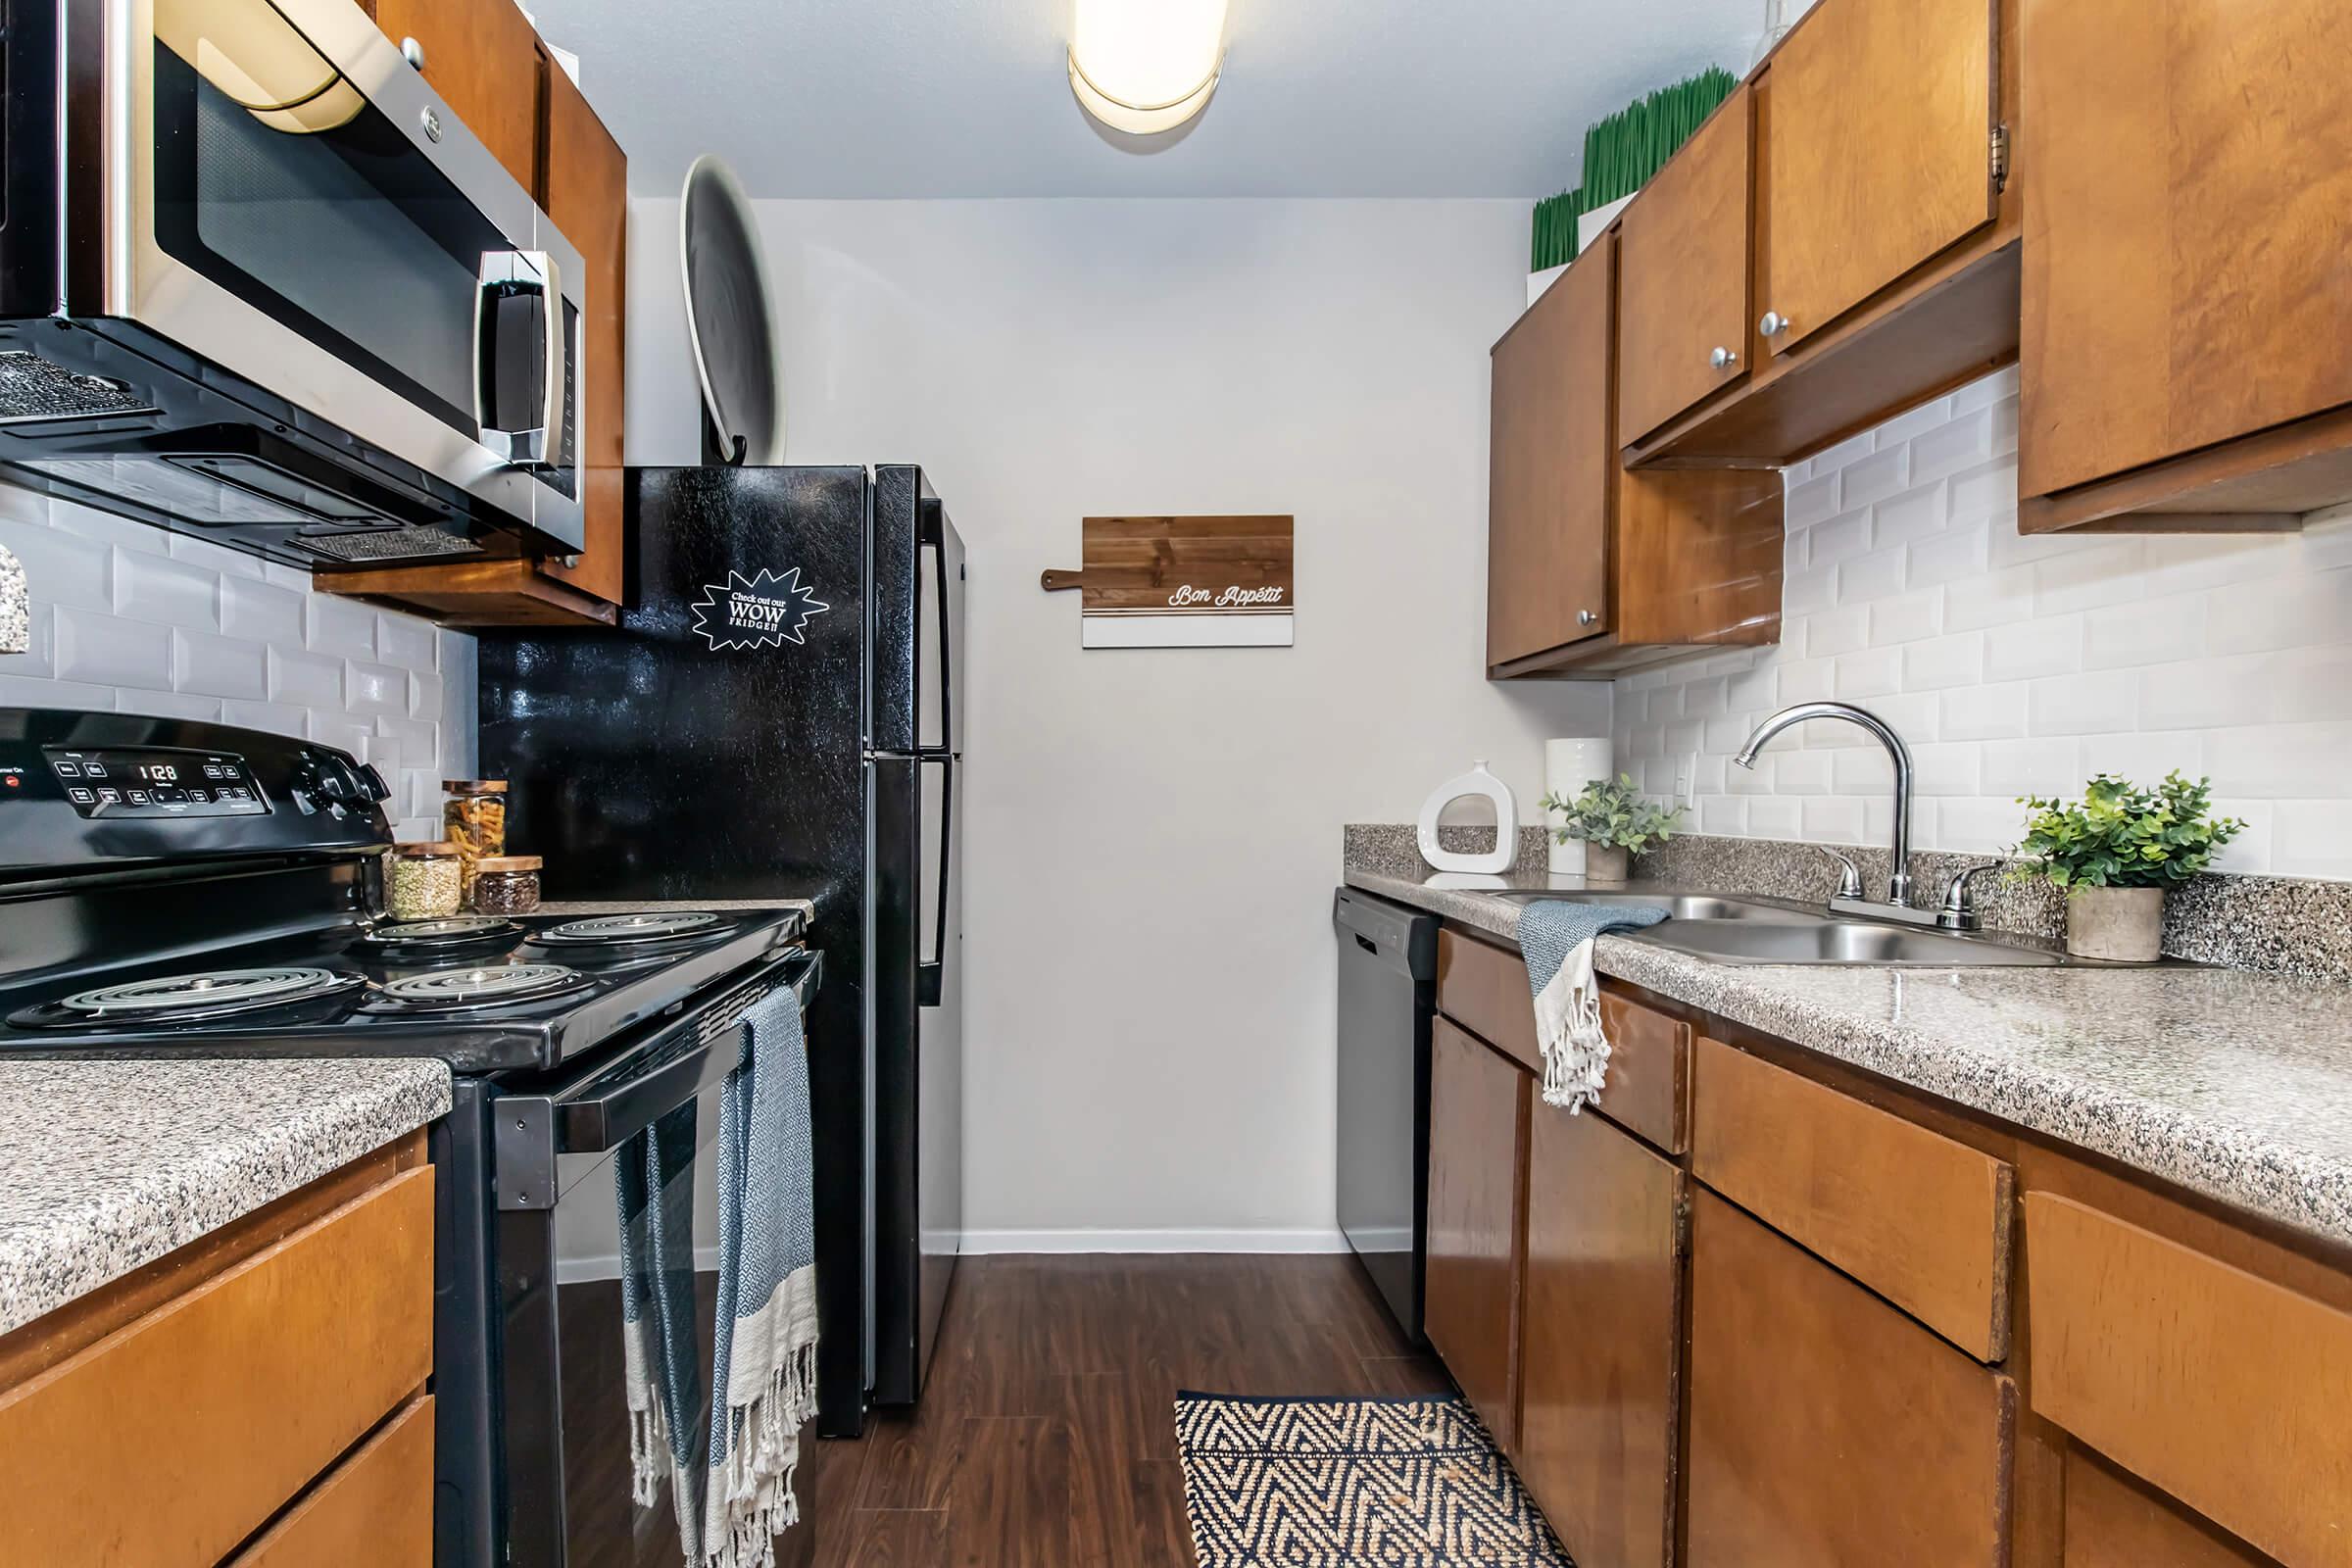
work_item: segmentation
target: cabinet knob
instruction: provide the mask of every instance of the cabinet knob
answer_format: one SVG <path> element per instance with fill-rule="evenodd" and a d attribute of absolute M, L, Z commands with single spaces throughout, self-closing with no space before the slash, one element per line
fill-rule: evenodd
<path fill-rule="evenodd" d="M 1711 351 L 1710 362 L 1713 368 L 1720 370 L 1728 368 L 1738 362 L 1739 355 L 1728 347 L 1718 346 Z"/>
<path fill-rule="evenodd" d="M 1587 609 L 1578 611 L 1578 620 L 1581 625 L 1588 626 L 1595 624 L 1599 618 L 1595 612 Z"/>
<path fill-rule="evenodd" d="M 402 56 L 408 65 L 419 72 L 425 69 L 425 51 L 420 41 L 412 36 L 404 36 L 399 43 Z"/>
<path fill-rule="evenodd" d="M 1776 311 L 1767 311 L 1758 323 L 1758 329 L 1761 335 L 1768 337 L 1777 335 L 1786 330 L 1790 323 L 1789 319 Z"/>

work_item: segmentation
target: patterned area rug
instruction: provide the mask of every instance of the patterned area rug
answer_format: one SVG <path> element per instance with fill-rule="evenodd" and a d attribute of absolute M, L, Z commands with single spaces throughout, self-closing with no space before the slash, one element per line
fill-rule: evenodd
<path fill-rule="evenodd" d="M 1188 1510 L 1200 1568 L 1572 1568 L 1569 1558 L 1469 1405 L 1449 1396 L 1392 1399 L 1239 1397 L 1186 1392 L 1174 1405 Z"/>

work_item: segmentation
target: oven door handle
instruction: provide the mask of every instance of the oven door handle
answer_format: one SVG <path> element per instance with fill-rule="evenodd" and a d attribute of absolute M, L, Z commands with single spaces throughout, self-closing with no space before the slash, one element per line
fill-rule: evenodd
<path fill-rule="evenodd" d="M 702 1039 L 700 1014 L 679 1021 L 643 1053 L 641 1069 L 617 1078 L 608 1063 L 541 1093 L 502 1096 L 492 1107 L 499 1208 L 511 1210 L 552 1207 L 557 1198 L 554 1166 L 557 1155 L 608 1153 L 678 1107 L 719 1084 L 739 1064 L 738 1034 L 731 1021 Z M 821 979 L 822 956 L 803 950 L 785 958 L 780 984 L 793 990 L 805 1014 Z"/>

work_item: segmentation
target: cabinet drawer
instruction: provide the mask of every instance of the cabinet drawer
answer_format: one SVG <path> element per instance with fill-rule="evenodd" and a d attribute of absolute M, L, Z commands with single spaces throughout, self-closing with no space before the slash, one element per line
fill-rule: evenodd
<path fill-rule="evenodd" d="M 2011 1380 L 1977 1364 L 1836 1271 L 1702 1189 L 1693 1203 L 1687 1559 L 1691 1568 L 2000 1568 L 2009 1561 L 2016 1395 Z"/>
<path fill-rule="evenodd" d="M 2025 1201 L 2033 1406 L 2112 1459 L 2293 1568 L 2352 1563 L 2352 1316 L 2062 1197 L 2034 1192 Z"/>
<path fill-rule="evenodd" d="M 2121 1475 L 2080 1447 L 2070 1446 L 2065 1459 L 2064 1568 L 2269 1568 L 2271 1560 Z"/>
<path fill-rule="evenodd" d="M 216 1564 L 425 1381 L 431 1363 L 432 1171 L 409 1170 L 0 1396 L 0 1472 L 10 1476 L 13 1499 L 5 1551 L 7 1562 L 164 1568 Z"/>
<path fill-rule="evenodd" d="M 1979 1359 L 1994 1363 L 2008 1354 L 2012 1167 L 1990 1156 L 1709 1038 L 1697 1042 L 1692 1128 L 1692 1169 L 1700 1180 L 1884 1296 Z"/>
<path fill-rule="evenodd" d="M 1543 1068 L 1526 967 L 1520 955 L 1443 929 L 1439 939 L 1437 998 L 1439 1009 L 1540 1076 Z"/>
<path fill-rule="evenodd" d="M 412 1401 L 398 1416 L 306 1494 L 269 1531 L 232 1561 L 228 1568 L 313 1568 L 329 1563 L 341 1568 L 431 1568 L 434 1488 L 433 1400 L 427 1396 Z"/>
<path fill-rule="evenodd" d="M 1597 1103 L 1604 1114 L 1672 1153 L 1684 1152 L 1689 1143 L 1690 1026 L 1604 989 L 1602 999 L 1603 1025 L 1612 1048 L 1605 1088 Z M 1443 930 L 1440 935 L 1437 996 L 1439 1008 L 1541 1077 L 1543 1068 L 1526 965 L 1517 954 Z"/>

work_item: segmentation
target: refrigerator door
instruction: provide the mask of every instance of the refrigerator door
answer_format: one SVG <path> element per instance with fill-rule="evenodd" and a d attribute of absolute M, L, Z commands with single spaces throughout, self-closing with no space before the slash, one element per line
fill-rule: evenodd
<path fill-rule="evenodd" d="M 544 882 L 550 899 L 641 901 L 808 898 L 816 905 L 808 942 L 825 956 L 828 976 L 809 1016 L 820 1324 L 819 1431 L 855 1437 L 863 1422 L 871 1298 L 858 1263 L 869 1231 L 866 907 L 868 834 L 864 731 L 867 659 L 868 478 L 864 468 L 629 468 L 624 474 L 632 602 L 610 631 L 540 629 L 480 633 L 480 761 L 491 774 L 512 779 L 510 846 L 546 857 Z"/>
<path fill-rule="evenodd" d="M 870 935 L 874 1065 L 875 1229 L 873 1250 L 875 1328 L 874 1401 L 911 1404 L 920 1394 L 961 1239 L 960 876 L 956 811 L 957 760 L 937 756 L 878 759 L 872 763 L 874 843 Z"/>
<path fill-rule="evenodd" d="M 880 756 L 961 751 L 961 721 L 958 710 L 964 567 L 962 544 L 919 468 L 888 465 L 875 469 L 872 517 L 871 687 L 869 699 L 869 747 Z"/>

